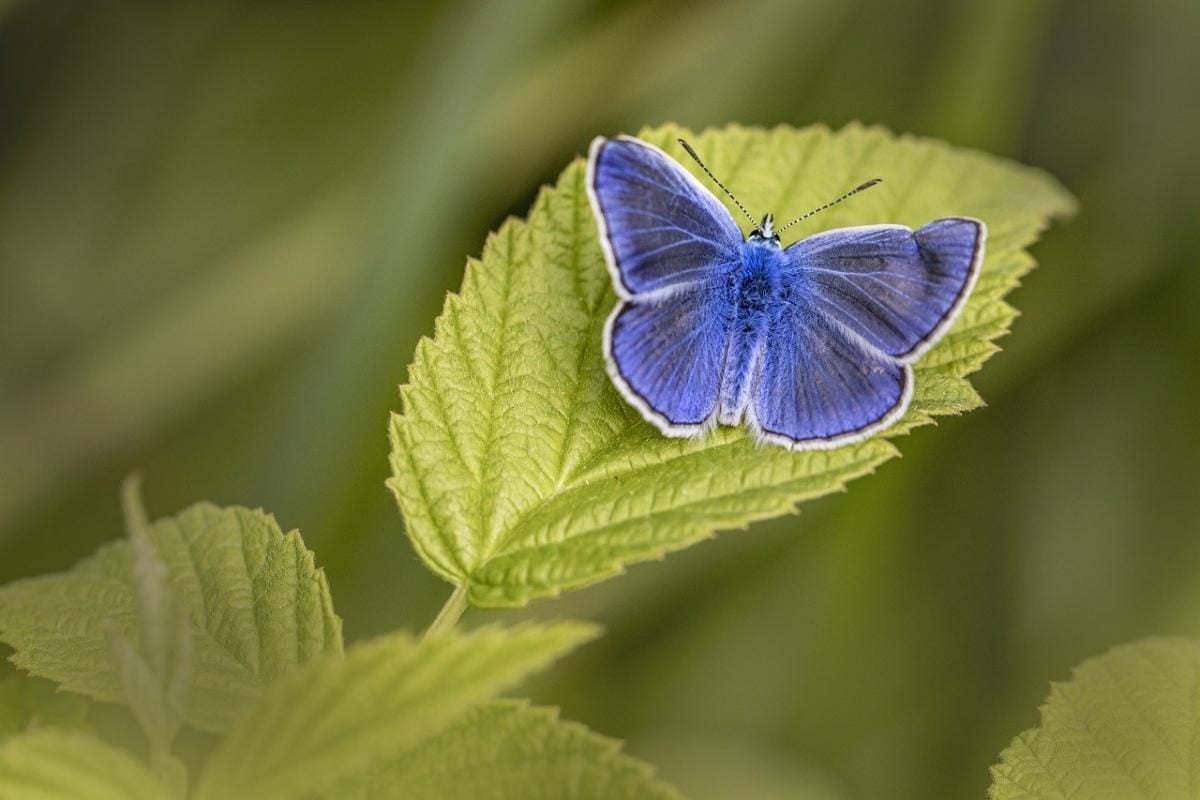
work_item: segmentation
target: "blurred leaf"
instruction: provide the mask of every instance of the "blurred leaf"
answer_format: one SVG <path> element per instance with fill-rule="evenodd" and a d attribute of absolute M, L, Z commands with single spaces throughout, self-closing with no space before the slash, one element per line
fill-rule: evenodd
<path fill-rule="evenodd" d="M 418 4 L 383 4 L 344 9 L 319 4 L 282 12 L 269 6 L 86 4 L 12 15 L 11 40 L 26 54 L 11 67 L 33 86 L 27 108 L 6 109 L 6 149 L 0 171 L 0 449 L 17 457 L 0 460 L 0 540 L 13 517 L 81 474 L 130 454 L 235 383 L 324 329 L 345 307 L 369 267 L 362 253 L 362 185 L 371 171 L 398 84 L 408 73 L 406 57 L 430 13 Z"/>
<path fill-rule="evenodd" d="M 1200 682 L 1200 644 L 1182 639 L 1149 639 L 1116 648 L 1077 667 L 1070 682 L 1052 685 L 1050 697 L 1041 710 L 1041 726 L 1018 736 L 1002 753 L 1000 763 L 992 768 L 993 782 L 989 796 L 996 800 L 1066 800 L 1077 797 L 1092 800 L 1124 800 L 1132 797 L 1195 798 L 1200 767 L 1200 713 L 1195 688 Z"/>
<path fill-rule="evenodd" d="M 341 622 L 334 612 L 326 582 L 296 530 L 284 535 L 271 515 L 241 507 L 221 508 L 203 502 L 152 524 L 149 532 L 168 569 L 171 588 L 191 612 L 194 660 L 187 721 L 203 729 L 222 732 L 258 695 L 264 686 L 289 668 L 321 655 L 342 653 Z M 65 573 L 22 580 L 0 588 L 0 638 L 15 648 L 13 661 L 21 668 L 99 700 L 120 702 L 125 696 L 111 660 L 107 628 L 136 641 L 138 624 L 128 541 L 109 544 Z"/>
<path fill-rule="evenodd" d="M 380 763 L 353 780 L 337 785 L 326 795 L 331 798 L 405 798 L 435 800 L 459 798 L 475 800 L 585 800 L 680 798 L 675 789 L 654 780 L 652 767 L 620 753 L 620 742 L 597 735 L 577 723 L 561 721 L 555 708 L 530 708 L 525 701 L 496 701 L 471 709 L 460 721 L 398 757 Z"/>
<path fill-rule="evenodd" d="M 20 674 L 0 678 L 0 739 L 29 729 L 50 726 L 62 728 L 86 729 L 90 702 L 78 695 L 56 691 L 54 684 L 48 681 Z"/>
<path fill-rule="evenodd" d="M 171 754 L 171 745 L 183 721 L 184 708 L 179 701 L 180 693 L 164 685 L 164 676 L 156 672 L 143 655 L 126 637 L 115 634 L 110 637 L 113 666 L 123 690 L 123 700 L 129 707 L 149 744 L 151 765 L 155 775 L 166 785 L 178 789 L 180 795 L 187 789 L 187 767 Z M 186 618 L 183 618 L 181 630 L 188 630 Z"/>
<path fill-rule="evenodd" d="M 148 518 L 142 502 L 139 477 L 131 475 L 122 486 L 122 503 L 127 531 L 140 636 L 136 647 L 131 639 L 114 630 L 108 633 L 115 671 L 124 692 L 124 697 L 148 738 L 156 758 L 163 758 L 184 719 L 189 693 L 192 669 L 193 643 L 189 612 L 171 589 L 169 571 L 153 542 Z"/>
<path fill-rule="evenodd" d="M 640 739 L 639 748 L 663 775 L 674 775 L 678 786 L 693 800 L 726 800 L 730 798 L 752 798 L 756 800 L 844 800 L 862 795 L 847 794 L 836 779 L 813 763 L 811 754 L 802 748 L 794 748 L 789 752 L 769 746 L 749 728 L 737 722 L 730 726 L 738 731 L 735 736 L 703 725 L 687 724 L 677 719 L 678 725 L 662 731 L 648 740 Z"/>
<path fill-rule="evenodd" d="M 832 451 L 799 453 L 755 446 L 740 430 L 722 429 L 700 442 L 664 438 L 618 397 L 606 376 L 599 345 L 602 325 L 614 302 L 584 187 L 584 164 L 577 160 L 540 196 L 527 222 L 509 220 L 486 244 L 482 260 L 469 262 L 461 293 L 449 297 L 432 339 L 421 341 L 403 395 L 404 410 L 391 421 L 393 489 L 417 550 L 435 572 L 468 590 L 471 603 L 483 606 L 516 605 L 615 574 L 627 563 L 658 557 L 724 529 L 793 511 L 797 502 L 834 491 L 898 453 L 888 438 L 930 421 L 933 415 L 963 412 L 981 403 L 965 377 L 997 349 L 991 341 L 1006 331 L 1016 312 L 1001 299 L 1034 263 L 1024 251 L 1052 216 L 1071 212 L 1074 200 L 1046 175 L 984 155 L 951 149 L 942 144 L 855 126 L 834 134 L 820 127 L 797 131 L 730 128 L 697 136 L 672 126 L 644 132 L 643 137 L 678 155 L 675 138 L 686 134 L 750 207 L 772 209 L 781 219 L 816 206 L 866 177 L 884 176 L 884 188 L 826 214 L 822 227 L 885 221 L 916 225 L 950 214 L 980 216 L 990 228 L 985 268 L 971 299 L 952 332 L 917 365 L 916 397 L 906 418 L 882 436 Z"/>
<path fill-rule="evenodd" d="M 931 85 L 920 100 L 929 106 L 926 116 L 932 128 L 948 140 L 1008 153 L 1027 120 L 1017 109 L 1028 107 L 1029 96 L 1039 87 L 1037 81 L 1032 79 L 1037 63 L 1028 56 L 1039 49 L 1051 30 L 1046 23 L 1058 10 L 1059 0 L 1011 0 L 1002 4 L 986 0 L 968 0 L 955 4 L 949 15 L 951 33 L 944 38 L 945 46 L 937 48 L 932 53 L 938 67 L 931 72 Z M 980 95 L 989 98 L 987 103 L 973 102 Z M 986 30 L 986 37 L 976 34 Z"/>
<path fill-rule="evenodd" d="M 528 625 L 510 629 L 487 628 L 468 634 L 451 632 L 419 643 L 406 633 L 392 634 L 350 649 L 344 659 L 328 658 L 292 673 L 265 693 L 261 701 L 241 719 L 213 757 L 198 789 L 198 798 L 291 798 L 301 791 L 316 794 L 360 774 L 380 759 L 393 758 L 452 725 L 465 710 L 544 666 L 595 635 L 595 628 L 577 622 L 549 625 Z"/>
<path fill-rule="evenodd" d="M 502 177 L 508 182 L 526 162 L 535 161 L 546 171 L 547 144 L 567 153 L 600 130 L 624 130 L 647 119 L 675 119 L 692 125 L 736 119 L 749 121 L 786 119 L 795 109 L 794 95 L 808 80 L 773 87 L 769 93 L 746 90 L 761 84 L 764 74 L 806 75 L 825 56 L 821 44 L 857 9 L 851 4 L 829 0 L 746 0 L 736 4 L 709 2 L 679 6 L 650 3 L 619 5 L 611 15 L 571 37 L 559 37 L 551 50 L 511 81 L 505 92 L 492 99 L 483 121 L 491 145 L 499 150 L 495 159 L 507 165 Z M 728 58 L 728 42 L 755 40 L 755 47 L 740 49 L 737 58 Z M 536 134 L 539 147 L 530 148 L 527 141 Z M 639 54 L 637 60 L 622 57 L 633 49 Z"/>
<path fill-rule="evenodd" d="M 125 752 L 112 747 L 87 734 L 48 729 L 44 729 L 0 740 L 0 799 L 35 798 L 42 800 L 165 800 L 171 796 L 149 771 Z"/>

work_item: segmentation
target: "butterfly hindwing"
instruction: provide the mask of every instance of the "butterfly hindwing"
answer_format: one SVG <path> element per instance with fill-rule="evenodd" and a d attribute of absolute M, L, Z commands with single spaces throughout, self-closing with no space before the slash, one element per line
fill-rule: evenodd
<path fill-rule="evenodd" d="M 811 296 L 814 309 L 850 329 L 880 353 L 909 362 L 923 353 L 943 334 L 964 303 L 976 279 L 982 260 L 986 228 L 979 220 L 955 217 L 936 220 L 915 231 L 897 224 L 838 229 L 814 235 L 786 248 L 784 278 L 802 285 Z"/>
<path fill-rule="evenodd" d="M 685 169 L 655 146 L 625 136 L 614 139 L 598 138 L 592 142 L 588 163 L 587 190 L 600 225 L 600 238 L 618 293 L 628 297 L 707 279 L 716 265 L 729 264 L 737 258 L 743 236 L 724 206 Z"/>
<path fill-rule="evenodd" d="M 610 318 L 605 333 L 605 349 L 611 377 L 628 401 L 664 433 L 675 436 L 695 435 L 715 419 L 720 377 L 733 314 L 732 304 L 719 286 L 693 285 L 678 291 L 621 301 Z"/>
<path fill-rule="evenodd" d="M 801 295 L 772 318 L 757 366 L 751 402 L 750 428 L 762 439 L 796 449 L 832 447 L 861 439 L 893 423 L 905 412 L 913 389 L 911 368 L 870 348 L 839 323 L 814 309 Z"/>
<path fill-rule="evenodd" d="M 915 231 L 901 225 L 881 225 L 831 230 L 800 241 L 784 250 L 780 277 L 785 300 L 776 311 L 760 357 L 752 400 L 752 422 L 764 439 L 799 449 L 830 447 L 858 440 L 893 424 L 906 411 L 914 389 L 910 363 L 943 335 L 964 303 L 976 279 L 982 258 L 986 227 L 979 220 L 944 217 Z"/>

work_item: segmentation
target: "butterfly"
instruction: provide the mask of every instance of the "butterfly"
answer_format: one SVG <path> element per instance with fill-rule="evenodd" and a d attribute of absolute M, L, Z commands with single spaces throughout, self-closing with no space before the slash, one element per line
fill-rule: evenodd
<path fill-rule="evenodd" d="M 589 149 L 585 187 L 598 225 L 599 241 L 619 299 L 603 330 L 603 351 L 611 381 L 629 404 L 668 437 L 696 437 L 718 425 L 744 425 L 756 439 L 796 450 L 828 449 L 864 439 L 898 422 L 912 401 L 914 378 L 912 364 L 945 334 L 965 303 L 979 275 L 987 230 L 982 221 L 967 217 L 939 218 L 915 230 L 895 223 L 827 230 L 783 247 L 770 213 L 745 237 L 727 208 L 698 179 L 658 147 L 632 137 L 596 138 Z M 679 142 L 754 224 L 754 219 L 715 177 L 686 142 Z M 835 203 L 878 181 L 871 181 L 838 199 Z"/>

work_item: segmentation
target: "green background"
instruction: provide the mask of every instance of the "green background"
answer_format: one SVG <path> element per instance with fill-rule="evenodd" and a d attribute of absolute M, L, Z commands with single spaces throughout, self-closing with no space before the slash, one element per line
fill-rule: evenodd
<path fill-rule="evenodd" d="M 1082 658 L 1143 634 L 1200 632 L 1200 100 L 1200 5 L 1190 0 L 1009 0 L 599 3 L 589 2 L 74 4 L 0 1 L 0 581 L 63 568 L 122 532 L 116 491 L 123 475 L 141 468 L 152 513 L 168 514 L 198 499 L 263 507 L 302 532 L 326 569 L 350 639 L 429 622 L 450 591 L 416 560 L 386 489 L 386 422 L 414 348 L 492 227 L 526 210 L 535 193 L 594 137 L 672 120 L 694 128 L 725 123 L 879 123 L 1012 157 L 1052 172 L 1081 199 L 1081 213 L 1033 249 L 1041 265 L 1010 299 L 1024 314 L 975 383 L 990 406 L 899 441 L 906 457 L 793 517 L 753 526 L 524 613 L 598 619 L 608 634 L 531 687 L 536 699 L 615 737 L 695 798 L 978 798 L 995 755 L 1017 731 L 1033 725 L 1049 684 Z M 516 614 L 468 612 L 466 625 Z"/>

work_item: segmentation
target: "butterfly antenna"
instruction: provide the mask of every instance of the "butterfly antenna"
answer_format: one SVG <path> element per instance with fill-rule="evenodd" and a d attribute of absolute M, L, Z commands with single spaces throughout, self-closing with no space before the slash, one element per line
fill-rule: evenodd
<path fill-rule="evenodd" d="M 854 195 L 882 182 L 882 178 L 875 178 L 861 184 L 838 198 L 803 215 L 777 229 L 777 234 L 798 223 L 845 200 Z"/>
<path fill-rule="evenodd" d="M 746 208 L 737 199 L 713 174 L 706 166 L 692 147 L 683 139 L 679 137 L 678 142 L 697 163 L 713 182 L 723 190 L 752 223 L 757 228 L 759 224 Z"/>

